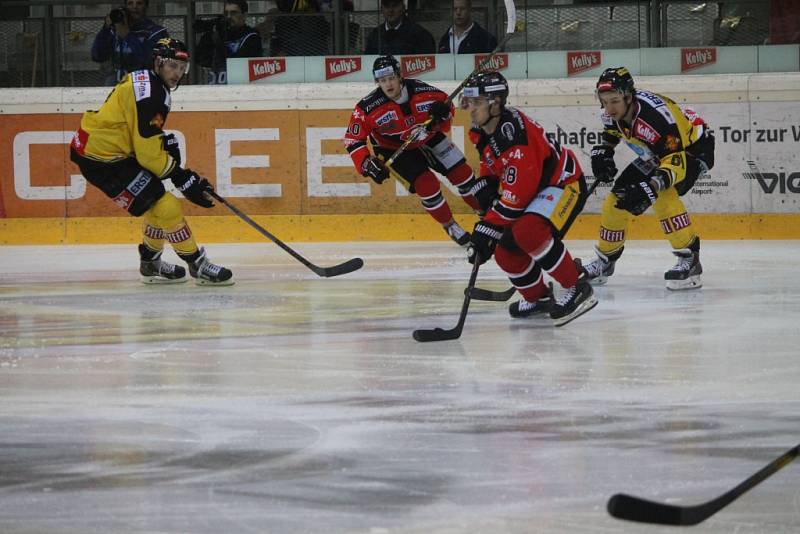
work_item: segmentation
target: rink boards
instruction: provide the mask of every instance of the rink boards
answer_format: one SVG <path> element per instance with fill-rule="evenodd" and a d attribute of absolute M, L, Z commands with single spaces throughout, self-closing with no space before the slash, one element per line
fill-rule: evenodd
<path fill-rule="evenodd" d="M 183 87 L 175 94 L 167 128 L 178 136 L 187 166 L 210 179 L 219 193 L 282 238 L 291 241 L 433 240 L 445 238 L 439 227 L 423 213 L 417 198 L 397 183 L 378 186 L 357 174 L 341 142 L 353 105 L 374 86 L 363 83 L 293 84 L 268 86 Z M 637 86 L 665 94 L 698 112 L 716 133 L 716 165 L 709 179 L 700 179 L 683 200 L 703 236 L 709 239 L 799 239 L 800 162 L 796 151 L 800 136 L 800 73 L 777 74 L 641 77 Z M 0 244 L 67 243 L 119 243 L 137 241 L 140 222 L 129 217 L 83 179 L 68 158 L 68 144 L 84 109 L 96 109 L 107 95 L 108 88 L 0 90 Z M 593 79 L 512 81 L 510 101 L 536 119 L 558 142 L 574 150 L 587 173 L 591 173 L 588 153 L 600 136 L 599 108 L 593 94 Z M 219 206 L 210 211 L 185 203 L 192 227 L 206 241 L 233 242 L 260 241 L 261 237 Z M 609 187 L 603 185 L 591 199 L 569 235 L 577 239 L 591 239 L 597 234 L 601 202 Z M 451 133 L 454 143 L 464 151 L 470 164 L 477 169 L 477 155 L 467 139 L 468 115 L 458 112 Z M 661 238 L 658 221 L 646 216 L 637 220 L 630 231 L 633 239 Z M 475 219 L 451 189 L 446 193 L 457 219 L 468 227 Z M 617 159 L 619 169 L 633 158 L 633 152 L 620 146 Z M 443 90 L 452 90 L 455 82 L 441 82 Z"/>

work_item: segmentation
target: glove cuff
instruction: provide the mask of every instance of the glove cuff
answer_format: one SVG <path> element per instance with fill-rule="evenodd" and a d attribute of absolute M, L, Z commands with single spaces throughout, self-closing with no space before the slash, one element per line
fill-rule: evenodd
<path fill-rule="evenodd" d="M 499 240 L 502 236 L 503 230 L 487 223 L 478 222 L 474 228 L 475 232 L 486 235 L 490 237 L 495 240 Z"/>

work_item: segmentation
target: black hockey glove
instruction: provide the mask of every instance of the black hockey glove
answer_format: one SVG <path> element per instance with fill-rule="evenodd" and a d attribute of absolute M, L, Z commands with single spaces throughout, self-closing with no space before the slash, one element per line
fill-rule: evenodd
<path fill-rule="evenodd" d="M 476 260 L 481 264 L 488 260 L 493 254 L 497 243 L 502 236 L 503 232 L 502 228 L 482 221 L 480 221 L 475 224 L 467 251 L 468 262 L 474 264 Z"/>
<path fill-rule="evenodd" d="M 606 145 L 599 145 L 592 148 L 591 153 L 591 161 L 592 171 L 595 178 L 604 183 L 610 183 L 614 181 L 614 178 L 618 171 L 614 161 L 614 149 Z"/>
<path fill-rule="evenodd" d="M 362 165 L 362 175 L 371 178 L 376 184 L 382 184 L 390 175 L 388 168 L 383 163 L 380 159 L 374 156 L 369 156 L 364 161 Z"/>
<path fill-rule="evenodd" d="M 180 166 L 181 162 L 181 156 L 178 141 L 174 134 L 165 134 L 162 138 L 163 147 L 166 152 L 175 160 L 176 166 Z"/>
<path fill-rule="evenodd" d="M 196 173 L 188 169 L 179 169 L 170 177 L 176 188 L 183 194 L 186 199 L 195 204 L 205 208 L 209 208 L 213 207 L 214 203 L 203 194 L 207 191 L 213 191 L 213 187 L 206 179 L 201 177 Z"/>
<path fill-rule="evenodd" d="M 450 119 L 450 105 L 444 101 L 436 101 L 429 107 L 429 115 L 431 119 L 431 125 L 436 126 Z"/>
<path fill-rule="evenodd" d="M 617 208 L 625 210 L 636 216 L 640 215 L 646 211 L 656 200 L 657 194 L 650 184 L 649 180 L 644 179 L 640 181 L 632 183 L 616 185 L 612 188 L 612 192 L 616 195 L 618 199 L 615 205 Z"/>
<path fill-rule="evenodd" d="M 488 210 L 492 208 L 499 197 L 499 179 L 494 176 L 489 175 L 480 177 L 470 191 L 470 193 L 476 200 L 480 208 L 480 214 L 484 215 Z"/>

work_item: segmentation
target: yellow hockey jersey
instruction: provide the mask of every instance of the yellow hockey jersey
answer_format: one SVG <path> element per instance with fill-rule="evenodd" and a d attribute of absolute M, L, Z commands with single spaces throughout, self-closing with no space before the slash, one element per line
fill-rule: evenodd
<path fill-rule="evenodd" d="M 156 74 L 147 70 L 138 70 L 130 73 L 115 86 L 99 110 L 84 112 L 79 129 L 73 137 L 72 146 L 77 153 L 89 159 L 109 163 L 128 158 L 135 158 L 141 166 L 160 178 L 168 176 L 178 164 L 163 147 L 163 127 L 171 106 L 170 91 Z"/>
<path fill-rule="evenodd" d="M 601 114 L 604 130 L 602 136 L 604 144 L 614 147 L 621 141 L 625 142 L 643 161 L 666 172 L 671 182 L 666 186 L 676 185 L 686 177 L 686 149 L 703 137 L 708 127 L 706 123 L 692 110 L 688 108 L 683 109 L 669 98 L 652 92 L 637 90 L 634 103 L 637 107 L 630 125 L 614 121 L 604 110 Z"/>

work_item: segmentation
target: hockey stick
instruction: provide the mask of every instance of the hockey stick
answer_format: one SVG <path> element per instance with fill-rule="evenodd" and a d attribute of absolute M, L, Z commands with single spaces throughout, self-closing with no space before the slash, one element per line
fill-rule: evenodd
<path fill-rule="evenodd" d="M 630 521 L 665 525 L 682 526 L 695 525 L 707 519 L 728 505 L 742 495 L 793 461 L 799 454 L 800 448 L 799 444 L 729 491 L 714 499 L 698 505 L 690 506 L 681 506 L 655 502 L 625 494 L 617 494 L 611 497 L 607 504 L 608 511 L 613 517 Z"/>
<path fill-rule="evenodd" d="M 481 61 L 475 69 L 458 85 L 454 91 L 449 94 L 446 100 L 448 106 L 456 98 L 463 88 L 474 75 L 482 71 L 491 64 L 494 59 L 504 48 L 514 34 L 516 23 L 516 9 L 513 0 L 504 0 L 507 16 L 507 24 L 506 33 L 497 46 L 488 57 Z M 417 139 L 418 135 L 410 135 L 396 151 L 386 160 L 385 164 L 387 167 L 391 166 L 402 153 L 406 150 L 409 145 Z M 427 129 L 433 118 L 429 118 L 419 125 Z"/>
<path fill-rule="evenodd" d="M 508 289 L 500 292 L 490 290 L 477 287 L 467 288 L 464 290 L 469 292 L 472 299 L 484 301 L 504 302 L 513 296 L 517 289 L 513 286 Z M 600 180 L 596 179 L 588 189 L 586 196 L 591 196 L 600 182 Z"/>
<path fill-rule="evenodd" d="M 467 288 L 464 290 L 465 295 L 458 321 L 454 328 L 446 330 L 437 327 L 433 329 L 418 329 L 413 332 L 413 338 L 419 342 L 424 342 L 450 340 L 458 339 L 461 335 L 469 307 L 471 296 L 471 289 L 474 288 L 480 264 L 480 258 L 476 255 L 474 264 L 472 269 Z"/>
<path fill-rule="evenodd" d="M 271 233 L 262 227 L 248 216 L 214 191 L 206 191 L 207 195 L 220 202 L 232 212 L 261 234 L 269 239 L 319 276 L 324 277 L 333 277 L 349 273 L 360 269 L 364 263 L 361 258 L 353 258 L 341 264 L 329 267 L 320 267 L 312 263 L 303 257 Z"/>

